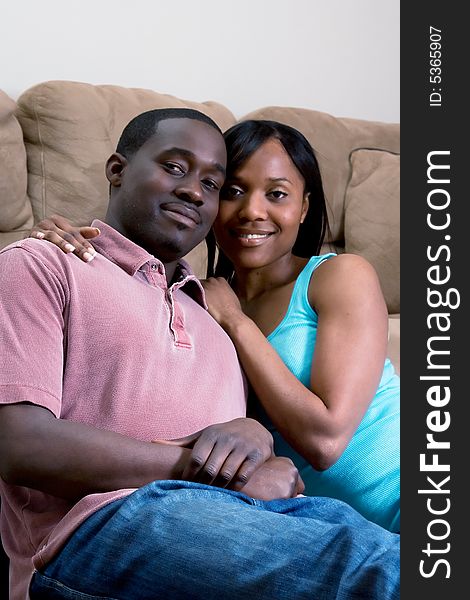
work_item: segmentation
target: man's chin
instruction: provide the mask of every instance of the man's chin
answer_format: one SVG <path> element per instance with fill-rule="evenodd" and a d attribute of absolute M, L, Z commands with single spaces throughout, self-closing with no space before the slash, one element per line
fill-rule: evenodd
<path fill-rule="evenodd" d="M 157 258 L 164 263 L 170 263 L 178 261 L 185 256 L 206 238 L 199 236 L 192 236 L 189 240 L 187 235 L 178 236 L 176 235 L 169 239 L 159 239 L 157 244 L 154 240 L 147 240 L 148 243 L 142 244 L 143 247 Z"/>

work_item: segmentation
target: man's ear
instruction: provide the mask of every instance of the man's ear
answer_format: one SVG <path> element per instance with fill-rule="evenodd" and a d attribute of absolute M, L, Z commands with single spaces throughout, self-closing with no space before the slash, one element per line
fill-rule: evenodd
<path fill-rule="evenodd" d="M 300 223 L 303 223 L 307 214 L 309 206 L 309 200 L 310 192 L 304 194 L 302 205 L 302 207 Z"/>
<path fill-rule="evenodd" d="M 113 153 L 109 158 L 106 163 L 105 172 L 106 172 L 106 176 L 112 187 L 119 187 L 121 184 L 122 175 L 124 170 L 128 163 L 128 159 L 119 153 Z"/>

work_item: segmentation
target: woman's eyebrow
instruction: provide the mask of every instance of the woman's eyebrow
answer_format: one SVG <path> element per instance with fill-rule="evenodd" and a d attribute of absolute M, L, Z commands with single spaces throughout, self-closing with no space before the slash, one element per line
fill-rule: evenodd
<path fill-rule="evenodd" d="M 267 178 L 267 180 L 271 182 L 276 183 L 286 182 L 291 184 L 292 186 L 292 183 L 288 178 L 284 177 L 278 177 L 276 178 Z"/>

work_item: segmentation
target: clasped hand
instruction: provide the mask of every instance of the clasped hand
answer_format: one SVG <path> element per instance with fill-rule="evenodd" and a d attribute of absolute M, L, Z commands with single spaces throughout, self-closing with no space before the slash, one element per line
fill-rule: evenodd
<path fill-rule="evenodd" d="M 290 459 L 273 456 L 273 442 L 271 434 L 258 422 L 249 418 L 239 418 L 228 422 L 212 425 L 200 431 L 182 438 L 171 440 L 153 440 L 157 443 L 192 448 L 188 461 L 183 470 L 182 479 L 242 491 L 248 495 L 261 499 L 287 498 L 303 492 L 303 484 L 295 467 Z"/>

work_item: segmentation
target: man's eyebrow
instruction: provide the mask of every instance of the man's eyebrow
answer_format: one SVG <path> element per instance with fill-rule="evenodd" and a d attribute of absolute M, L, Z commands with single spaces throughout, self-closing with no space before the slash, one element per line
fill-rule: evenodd
<path fill-rule="evenodd" d="M 225 179 L 226 175 L 226 168 L 222 165 L 221 164 L 216 162 L 215 164 L 214 162 L 214 168 L 220 172 L 223 176 Z"/>
<path fill-rule="evenodd" d="M 189 159 L 195 159 L 195 154 L 191 151 L 187 149 L 183 148 L 175 147 L 170 147 L 163 152 L 166 154 L 178 154 L 185 157 Z M 214 162 L 211 166 L 217 170 L 220 171 L 225 179 L 226 174 L 226 170 L 224 166 L 218 162 Z"/>

